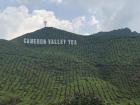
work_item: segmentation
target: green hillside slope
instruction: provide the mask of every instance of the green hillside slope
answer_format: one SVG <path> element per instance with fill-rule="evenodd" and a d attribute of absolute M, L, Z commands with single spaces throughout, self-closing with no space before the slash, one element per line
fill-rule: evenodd
<path fill-rule="evenodd" d="M 50 28 L 44 28 L 31 33 L 26 34 L 10 41 L 0 40 L 0 101 L 0 105 L 7 105 L 14 100 L 15 104 L 13 105 L 49 105 L 63 101 L 66 97 L 70 97 L 75 95 L 76 93 L 80 93 L 84 95 L 94 95 L 98 97 L 108 105 L 140 105 L 140 72 L 139 68 L 140 60 L 140 37 L 138 33 L 132 32 L 128 29 L 122 29 L 109 32 L 103 32 L 88 36 L 84 36 L 78 35 L 61 30 L 49 27 Z M 79 43 L 75 46 L 61 45 L 27 45 L 22 42 L 24 37 L 36 38 L 69 39 L 74 39 Z"/>

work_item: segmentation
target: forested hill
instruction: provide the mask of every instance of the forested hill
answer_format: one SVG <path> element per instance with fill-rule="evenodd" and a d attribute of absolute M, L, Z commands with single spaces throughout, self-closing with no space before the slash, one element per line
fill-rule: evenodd
<path fill-rule="evenodd" d="M 129 64 L 131 65 L 133 62 L 137 62 L 137 59 L 139 59 L 139 55 L 138 57 L 139 51 L 139 46 L 140 34 L 136 32 L 132 32 L 131 30 L 127 28 L 115 30 L 108 32 L 100 32 L 96 34 L 86 36 L 80 35 L 58 29 L 51 27 L 46 27 L 31 33 L 28 33 L 22 36 L 12 40 L 9 42 L 15 42 L 12 44 L 16 44 L 18 46 L 22 45 L 21 46 L 21 48 L 26 48 L 34 52 L 39 52 L 40 54 L 40 51 L 44 50 L 44 53 L 48 48 L 56 50 L 56 54 L 58 51 L 66 53 L 70 53 L 74 55 L 76 54 L 81 57 L 81 55 L 83 59 L 85 57 L 88 59 L 93 60 L 92 63 L 106 64 L 110 65 L 114 64 L 118 64 L 122 65 Z M 57 41 L 60 43 L 60 40 L 76 40 L 77 42 L 75 47 L 75 45 L 73 46 L 65 44 L 59 44 L 56 41 L 56 44 L 25 44 L 24 42 L 24 38 L 39 39 L 52 39 Z M 113 59 L 110 57 L 114 57 Z"/>
<path fill-rule="evenodd" d="M 107 40 L 115 39 L 120 38 L 129 38 L 127 37 L 132 38 L 139 37 L 140 35 L 140 34 L 134 31 L 133 33 L 129 28 L 126 28 L 115 30 L 108 32 L 100 32 L 95 34 L 89 35 L 83 36 L 85 35 L 80 35 L 73 33 L 69 32 L 59 29 L 51 27 L 46 27 L 41 29 L 40 29 L 34 32 L 28 33 L 20 37 L 14 39 L 11 41 L 16 41 L 20 43 L 23 43 L 23 38 L 27 38 L 26 37 L 30 38 L 34 38 L 45 39 L 43 38 L 52 39 L 74 39 L 78 41 L 80 45 L 87 44 L 92 44 L 97 41 L 102 40 L 102 41 Z"/>
<path fill-rule="evenodd" d="M 83 41 L 82 40 L 84 36 L 76 34 L 62 30 L 56 28 L 50 27 L 47 27 L 43 28 L 31 33 L 28 33 L 22 36 L 12 40 L 13 41 L 22 42 L 23 44 L 23 38 L 31 38 L 46 39 L 73 39 L 77 40 L 82 44 Z"/>
<path fill-rule="evenodd" d="M 41 29 L 34 32 L 28 33 L 22 36 L 9 41 L 4 40 L 0 40 L 0 105 L 45 105 L 60 104 L 65 102 L 64 100 L 73 98 L 78 93 L 84 96 L 92 96 L 97 97 L 106 105 L 140 105 L 140 34 L 136 32 L 132 32 L 131 30 L 127 28 L 116 30 L 109 32 L 100 32 L 96 34 L 85 36 L 76 34 L 62 30 L 50 27 L 46 27 Z"/>

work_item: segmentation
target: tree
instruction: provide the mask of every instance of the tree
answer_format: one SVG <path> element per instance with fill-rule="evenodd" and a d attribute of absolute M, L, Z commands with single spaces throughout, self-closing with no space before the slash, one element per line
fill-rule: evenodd
<path fill-rule="evenodd" d="M 62 102 L 54 104 L 52 105 L 105 105 L 102 100 L 98 97 L 91 95 L 84 95 L 80 94 L 76 94 L 72 97 L 68 97 Z"/>

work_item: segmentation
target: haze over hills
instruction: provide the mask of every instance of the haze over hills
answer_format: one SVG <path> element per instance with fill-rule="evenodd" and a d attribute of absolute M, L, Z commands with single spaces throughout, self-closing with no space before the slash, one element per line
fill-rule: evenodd
<path fill-rule="evenodd" d="M 0 40 L 0 93 L 0 103 L 5 105 L 13 99 L 17 99 L 15 105 L 50 105 L 54 103 L 58 103 L 62 101 L 67 97 L 74 96 L 77 92 L 85 95 L 89 95 L 93 94 L 98 97 L 108 105 L 140 105 L 140 72 L 139 68 L 140 64 L 140 34 L 136 32 L 131 32 L 131 30 L 127 28 L 116 30 L 109 32 L 100 32 L 96 34 L 85 36 L 79 35 L 54 28 L 50 27 L 46 27 L 31 33 L 28 33 L 22 36 L 9 41 L 4 40 Z"/>

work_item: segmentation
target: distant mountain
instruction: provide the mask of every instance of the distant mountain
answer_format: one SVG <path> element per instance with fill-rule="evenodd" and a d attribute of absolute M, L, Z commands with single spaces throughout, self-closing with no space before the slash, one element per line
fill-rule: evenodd
<path fill-rule="evenodd" d="M 9 41 L 4 40 L 0 40 L 0 105 L 7 105 L 11 104 L 18 105 L 50 105 L 63 102 L 66 98 L 71 97 L 75 97 L 77 93 L 79 93 L 86 96 L 90 96 L 94 95 L 104 102 L 107 105 L 140 105 L 140 39 L 140 34 L 136 32 L 132 32 L 131 30 L 127 28 L 116 30 L 109 32 L 99 32 L 99 33 L 87 36 L 79 35 L 69 32 L 51 27 L 46 27 L 31 33 L 28 33 L 24 35 Z"/>

